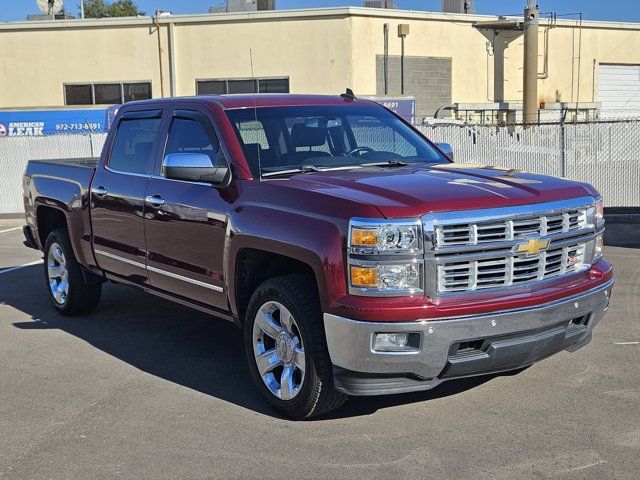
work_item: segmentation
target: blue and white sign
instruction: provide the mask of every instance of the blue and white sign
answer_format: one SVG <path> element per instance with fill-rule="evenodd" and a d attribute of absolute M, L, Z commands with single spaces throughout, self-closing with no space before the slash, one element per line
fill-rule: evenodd
<path fill-rule="evenodd" d="M 101 109 L 68 110 L 30 110 L 10 111 L 4 110 L 0 111 L 0 136 L 38 136 L 58 134 L 70 134 L 94 132 L 103 132 L 107 130 L 107 123 L 106 110 Z"/>
<path fill-rule="evenodd" d="M 413 123 L 415 116 L 415 99 L 412 97 L 366 97 L 379 103 L 402 117 L 408 122 Z"/>

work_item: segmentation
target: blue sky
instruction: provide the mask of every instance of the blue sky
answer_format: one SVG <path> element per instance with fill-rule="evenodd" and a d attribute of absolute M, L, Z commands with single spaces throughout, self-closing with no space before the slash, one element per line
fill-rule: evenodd
<path fill-rule="evenodd" d="M 542 12 L 569 13 L 582 12 L 586 19 L 640 22 L 640 9 L 638 9 L 638 0 L 538 0 Z M 149 15 L 157 9 L 169 10 L 176 14 L 189 13 L 206 13 L 212 4 L 220 5 L 223 0 L 137 0 L 138 7 Z M 24 21 L 29 13 L 37 13 L 36 0 L 1 0 L 2 7 L 0 11 L 0 21 Z M 526 0 L 474 0 L 476 13 L 499 14 L 516 14 L 523 10 Z M 321 7 L 352 5 L 361 6 L 363 0 L 276 0 L 278 9 Z M 438 11 L 441 7 L 441 0 L 397 0 L 398 6 L 404 9 Z M 66 9 L 74 14 L 78 11 L 79 0 L 65 0 Z"/>

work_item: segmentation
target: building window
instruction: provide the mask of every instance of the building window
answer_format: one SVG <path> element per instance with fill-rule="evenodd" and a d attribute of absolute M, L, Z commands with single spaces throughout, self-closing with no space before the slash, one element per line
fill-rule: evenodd
<path fill-rule="evenodd" d="M 256 84 L 257 80 L 227 80 L 227 93 L 232 94 L 252 93 L 256 93 Z"/>
<path fill-rule="evenodd" d="M 106 83 L 65 85 L 65 105 L 105 105 L 120 104 L 135 100 L 152 99 L 152 90 L 150 82 L 132 82 L 130 83 Z"/>
<path fill-rule="evenodd" d="M 274 78 L 272 79 L 263 79 L 259 81 L 259 93 L 289 93 L 289 78 Z"/>
<path fill-rule="evenodd" d="M 213 94 L 259 93 L 289 93 L 290 89 L 289 84 L 289 78 L 260 78 L 256 79 L 228 79 L 200 80 L 196 81 L 196 89 L 198 95 Z"/>
<path fill-rule="evenodd" d="M 131 101 L 139 100 L 152 99 L 151 83 L 123 83 L 123 97 L 124 103 Z"/>
<path fill-rule="evenodd" d="M 65 105 L 89 105 L 93 104 L 93 100 L 92 85 L 65 85 Z"/>
<path fill-rule="evenodd" d="M 93 86 L 94 90 L 94 94 L 95 104 L 100 105 L 105 105 L 118 104 L 122 103 L 122 93 L 120 84 L 97 84 Z"/>

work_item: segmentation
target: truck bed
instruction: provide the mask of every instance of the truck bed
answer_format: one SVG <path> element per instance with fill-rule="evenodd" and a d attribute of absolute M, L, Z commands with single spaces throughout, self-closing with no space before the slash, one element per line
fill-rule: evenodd
<path fill-rule="evenodd" d="M 88 188 L 99 159 L 95 158 L 71 158 L 69 159 L 41 160 L 33 160 L 28 162 L 26 173 L 26 177 L 37 177 L 44 176 L 61 180 L 67 180 L 80 185 L 84 188 Z"/>
<path fill-rule="evenodd" d="M 70 207 L 70 203 L 76 198 L 82 198 L 88 190 L 97 165 L 98 159 L 88 158 L 76 158 L 74 159 L 46 160 L 37 160 L 29 161 L 25 174 L 25 191 L 32 190 L 42 199 L 46 199 L 45 203 L 54 202 L 60 202 Z"/>
<path fill-rule="evenodd" d="M 34 245 L 39 249 L 43 248 L 44 239 L 39 236 L 37 229 L 38 221 L 37 214 L 39 207 L 54 208 L 65 213 L 70 237 L 75 242 L 74 249 L 79 260 L 85 265 L 91 260 L 92 256 L 90 243 L 85 240 L 91 237 L 89 213 L 89 191 L 91 183 L 97 164 L 97 159 L 91 158 L 76 158 L 72 159 L 46 160 L 29 160 L 23 181 L 25 211 L 27 223 Z"/>

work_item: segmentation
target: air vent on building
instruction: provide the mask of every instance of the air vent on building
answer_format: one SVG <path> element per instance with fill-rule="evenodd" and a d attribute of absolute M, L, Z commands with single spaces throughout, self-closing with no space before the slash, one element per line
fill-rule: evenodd
<path fill-rule="evenodd" d="M 226 0 L 222 5 L 210 7 L 210 13 L 242 12 L 273 10 L 276 10 L 275 0 Z"/>
<path fill-rule="evenodd" d="M 374 8 L 393 9 L 397 9 L 397 5 L 396 0 L 366 0 L 363 2 L 363 6 L 369 8 Z"/>
<path fill-rule="evenodd" d="M 442 11 L 448 13 L 454 13 L 473 14 L 473 0 L 442 0 Z"/>

